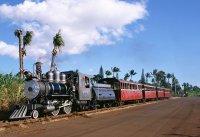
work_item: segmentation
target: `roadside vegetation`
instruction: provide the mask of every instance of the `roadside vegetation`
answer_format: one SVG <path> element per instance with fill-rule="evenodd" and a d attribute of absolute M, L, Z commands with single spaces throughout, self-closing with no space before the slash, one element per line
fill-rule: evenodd
<path fill-rule="evenodd" d="M 20 81 L 20 77 L 11 73 L 9 74 L 0 74 L 0 111 L 8 111 L 12 105 L 22 102 L 25 100 L 23 92 L 22 93 L 24 83 L 21 79 Z"/>
<path fill-rule="evenodd" d="M 186 95 L 191 96 L 200 96 L 200 91 L 191 91 L 187 92 L 188 94 Z"/>
<path fill-rule="evenodd" d="M 196 86 L 192 86 L 191 84 L 187 83 L 183 83 L 182 87 L 183 85 L 183 91 L 184 91 L 186 96 L 200 96 L 200 87 Z"/>
<path fill-rule="evenodd" d="M 152 72 L 144 72 L 144 69 L 142 69 L 141 78 L 139 81 L 134 80 L 134 76 L 137 74 L 139 74 L 133 69 L 132 69 L 126 73 L 125 73 L 123 78 L 119 78 L 120 68 L 115 66 L 116 67 L 112 67 L 111 70 L 106 70 L 105 72 L 106 78 L 112 77 L 121 80 L 132 81 L 137 83 L 141 83 L 151 85 L 158 86 L 171 89 L 171 92 L 172 96 L 200 96 L 200 87 L 191 85 L 192 84 L 186 83 L 180 84 L 178 79 L 175 77 L 174 73 L 168 73 L 162 70 L 154 69 L 153 68 Z M 98 74 L 94 75 L 93 76 L 93 81 L 96 82 L 101 79 L 104 78 L 104 74 L 103 67 L 101 66 Z"/>
<path fill-rule="evenodd" d="M 142 69 L 141 78 L 139 81 L 134 80 L 134 76 L 138 74 L 134 69 L 129 70 L 128 72 L 124 74 L 124 77 L 120 78 L 119 75 L 121 72 L 119 67 L 112 67 L 111 70 L 106 70 L 105 72 L 106 78 L 111 77 L 121 80 L 130 81 L 138 83 L 141 83 L 151 85 L 158 86 L 166 88 L 169 88 L 173 90 L 174 92 L 175 93 L 181 90 L 181 88 L 180 84 L 178 80 L 173 73 L 167 73 L 162 70 L 154 69 L 150 72 L 145 73 L 144 70 L 145 69 Z M 102 66 L 100 67 L 99 73 L 93 76 L 93 81 L 97 82 L 99 80 L 103 78 L 104 78 L 104 72 Z"/>

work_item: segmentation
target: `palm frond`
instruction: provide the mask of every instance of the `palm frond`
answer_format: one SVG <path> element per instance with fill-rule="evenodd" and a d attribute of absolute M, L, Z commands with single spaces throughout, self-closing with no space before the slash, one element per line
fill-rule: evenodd
<path fill-rule="evenodd" d="M 24 47 L 28 45 L 30 45 L 30 44 L 32 40 L 33 35 L 33 31 L 27 31 L 23 38 L 23 43 Z"/>
<path fill-rule="evenodd" d="M 53 39 L 54 48 L 56 48 L 60 50 L 61 47 L 64 46 L 64 41 L 61 35 L 61 30 L 59 30 L 58 34 L 57 32 Z"/>
<path fill-rule="evenodd" d="M 19 38 L 20 36 L 21 33 L 22 35 L 22 31 L 18 29 L 16 31 L 15 29 L 14 35 Z"/>

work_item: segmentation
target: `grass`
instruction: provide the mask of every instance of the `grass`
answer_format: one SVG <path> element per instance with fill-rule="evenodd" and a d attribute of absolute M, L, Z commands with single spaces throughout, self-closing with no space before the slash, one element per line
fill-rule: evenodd
<path fill-rule="evenodd" d="M 12 106 L 16 104 L 24 101 L 25 99 L 25 97 L 23 93 L 23 89 L 24 83 L 17 75 L 13 75 L 12 73 L 8 74 L 0 74 L 0 111 L 8 111 Z"/>
<path fill-rule="evenodd" d="M 188 94 L 188 96 L 200 96 L 200 91 L 189 91 Z"/>

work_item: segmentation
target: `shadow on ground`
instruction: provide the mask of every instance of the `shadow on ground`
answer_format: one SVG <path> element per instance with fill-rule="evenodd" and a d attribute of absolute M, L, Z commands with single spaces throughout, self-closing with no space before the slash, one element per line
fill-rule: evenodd
<path fill-rule="evenodd" d="M 169 136 L 182 137 L 200 137 L 200 136 L 193 135 L 181 134 L 164 134 L 165 136 Z"/>
<path fill-rule="evenodd" d="M 0 111 L 0 121 L 10 120 L 9 119 L 10 114 L 11 116 L 11 111 Z"/>

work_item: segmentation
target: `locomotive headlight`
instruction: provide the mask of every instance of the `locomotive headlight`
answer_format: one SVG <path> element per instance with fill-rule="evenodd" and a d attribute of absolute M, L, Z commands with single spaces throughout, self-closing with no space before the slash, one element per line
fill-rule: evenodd
<path fill-rule="evenodd" d="M 26 97 L 30 100 L 31 100 L 37 97 L 40 91 L 40 87 L 37 81 L 33 80 L 32 80 L 27 83 L 26 84 L 24 88 L 24 93 Z"/>

